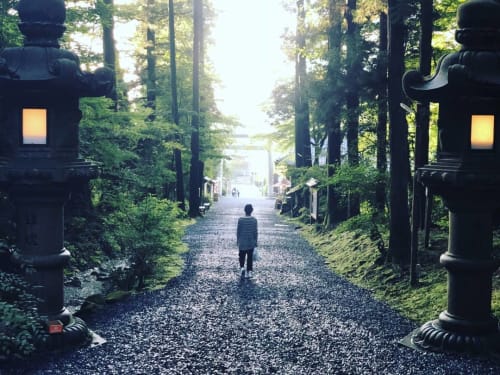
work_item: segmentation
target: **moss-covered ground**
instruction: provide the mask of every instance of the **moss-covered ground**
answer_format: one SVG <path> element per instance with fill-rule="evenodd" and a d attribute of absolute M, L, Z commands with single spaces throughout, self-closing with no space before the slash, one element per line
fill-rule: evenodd
<path fill-rule="evenodd" d="M 419 250 L 419 284 L 416 288 L 410 286 L 408 273 L 402 273 L 399 269 L 386 262 L 375 243 L 368 234 L 360 231 L 346 230 L 344 226 L 331 231 L 318 231 L 317 227 L 310 225 L 300 225 L 300 231 L 303 235 L 324 259 L 328 267 L 354 284 L 371 291 L 375 298 L 388 304 L 404 316 L 420 324 L 436 318 L 447 306 L 447 272 L 439 263 L 439 255 L 446 250 L 447 242 L 447 234 L 439 230 L 432 233 L 431 248 Z M 495 316 L 500 317 L 500 287 L 499 272 L 493 276 L 493 287 L 492 310 Z M 500 236 L 496 235 L 494 243 L 494 253 L 499 254 Z"/>

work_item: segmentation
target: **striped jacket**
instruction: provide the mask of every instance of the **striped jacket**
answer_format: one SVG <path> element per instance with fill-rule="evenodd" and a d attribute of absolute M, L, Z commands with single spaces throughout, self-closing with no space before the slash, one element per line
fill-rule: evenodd
<path fill-rule="evenodd" d="M 238 218 L 237 233 L 237 244 L 239 250 L 249 250 L 257 247 L 258 232 L 258 228 L 257 219 L 251 216 L 247 216 Z"/>

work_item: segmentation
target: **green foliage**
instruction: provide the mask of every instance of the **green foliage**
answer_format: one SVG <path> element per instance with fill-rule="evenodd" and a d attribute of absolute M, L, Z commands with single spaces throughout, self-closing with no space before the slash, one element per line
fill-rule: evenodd
<path fill-rule="evenodd" d="M 67 241 L 66 247 L 70 252 L 72 256 L 70 260 L 70 265 L 78 269 L 82 270 L 99 265 L 105 258 L 105 251 L 109 247 L 105 242 L 103 238 L 103 226 L 102 219 L 92 216 L 77 216 L 68 218 L 66 225 L 65 236 Z"/>
<path fill-rule="evenodd" d="M 375 221 L 375 216 L 367 213 L 363 213 L 353 217 L 339 224 L 336 229 L 339 232 L 352 232 L 358 235 L 362 235 L 369 234 L 373 226 L 377 224 Z M 384 223 L 377 223 L 382 224 Z"/>
<path fill-rule="evenodd" d="M 363 22 L 379 15 L 379 13 L 387 10 L 387 6 L 386 1 L 382 0 L 358 0 L 357 6 L 357 10 L 355 16 L 355 21 L 359 23 L 363 23 Z"/>
<path fill-rule="evenodd" d="M 118 255 L 112 253 L 114 244 L 108 240 L 115 238 L 114 233 L 104 234 L 104 229 L 113 230 L 113 228 L 104 228 L 103 222 L 109 214 L 119 215 L 128 209 L 131 201 L 140 200 L 149 193 L 163 195 L 165 185 L 174 181 L 175 177 L 164 161 L 171 159 L 173 144 L 165 141 L 171 135 L 172 125 L 156 122 L 146 124 L 144 112 L 131 113 L 125 112 L 115 112 L 111 110 L 111 100 L 103 98 L 88 98 L 81 101 L 80 107 L 83 113 L 83 119 L 81 123 L 81 154 L 97 162 L 101 168 L 101 174 L 98 179 L 91 181 L 91 206 L 82 214 L 69 218 L 67 225 L 69 247 L 75 248 L 76 264 L 80 267 L 93 266 L 103 252 L 110 256 Z"/>
<path fill-rule="evenodd" d="M 358 194 L 361 200 L 370 203 L 369 207 L 373 207 L 374 195 L 374 190 L 373 188 L 380 179 L 384 179 L 387 177 L 380 174 L 375 167 L 364 162 L 356 166 L 351 166 L 346 163 L 335 167 L 335 174 L 325 183 L 334 185 L 341 196 L 346 197 L 350 194 Z"/>
<path fill-rule="evenodd" d="M 271 125 L 275 128 L 275 132 L 273 134 L 273 141 L 278 144 L 281 149 L 287 150 L 293 147 L 294 143 L 294 132 L 289 130 L 292 129 L 294 125 L 294 89 L 292 81 L 278 83 L 273 90 L 270 101 L 266 105 L 266 113 L 270 120 Z"/>
<path fill-rule="evenodd" d="M 168 257 L 181 252 L 183 248 L 181 241 L 182 229 L 179 218 L 180 211 L 176 203 L 150 195 L 136 203 L 123 196 L 121 210 L 113 213 L 107 217 L 106 222 L 107 231 L 106 235 L 110 243 L 114 244 L 117 248 L 129 257 L 132 264 L 133 282 L 139 289 L 145 287 L 145 278 L 154 274 L 157 270 L 157 260 L 162 257 Z"/>
<path fill-rule="evenodd" d="M 466 2 L 468 0 L 438 0 L 434 2 L 434 7 L 438 17 L 437 18 L 435 24 L 436 31 L 452 30 L 457 27 L 456 23 L 457 11 L 459 5 Z"/>
<path fill-rule="evenodd" d="M 77 0 L 65 0 L 66 6 L 66 18 L 65 25 L 67 29 L 61 40 L 61 45 L 66 49 L 73 51 L 78 55 L 81 62 L 87 71 L 91 66 L 94 70 L 95 64 L 101 64 L 101 55 L 94 47 L 96 42 L 99 43 L 100 31 L 95 26 L 100 24 L 99 15 L 96 9 L 94 0 L 90 3 Z"/>
<path fill-rule="evenodd" d="M 392 24 L 403 23 L 408 17 L 412 10 L 415 5 L 410 2 L 406 0 L 388 0 L 390 10 L 389 14 L 391 18 L 390 21 Z"/>
<path fill-rule="evenodd" d="M 448 210 L 445 206 L 443 200 L 439 196 L 433 195 L 432 200 L 433 200 L 432 205 L 433 205 L 431 215 L 431 219 L 432 223 L 436 224 L 441 230 L 447 231 L 449 226 L 449 214 Z"/>
<path fill-rule="evenodd" d="M 133 151 L 140 137 L 140 130 L 135 125 L 139 120 L 136 115 L 126 112 L 113 112 L 110 108 L 112 104 L 111 99 L 101 98 L 86 98 L 80 101 L 80 108 L 83 114 L 83 118 L 80 124 L 80 131 L 81 139 L 80 146 L 82 155 L 100 163 L 107 178 L 107 173 L 115 175 L 119 173 L 120 169 L 125 167 L 137 159 L 137 155 Z"/>
<path fill-rule="evenodd" d="M 455 40 L 454 35 L 454 31 L 457 27 L 457 10 L 458 6 L 467 0 L 440 0 L 438 1 L 434 1 L 434 12 L 435 16 L 434 29 L 432 41 L 434 59 L 434 65 L 442 55 L 458 48 L 458 44 Z"/>
<path fill-rule="evenodd" d="M 43 344 L 47 337 L 41 318 L 38 314 L 36 309 L 37 301 L 35 297 L 29 293 L 30 285 L 17 275 L 6 273 L 0 271 L 0 361 L 17 358 L 17 359 L 27 357 Z"/>
<path fill-rule="evenodd" d="M 17 25 L 18 20 L 13 11 L 17 1 L 11 0 L 0 0 L 0 50 L 6 47 L 11 47 L 20 45 L 22 41 L 22 37 Z"/>
<path fill-rule="evenodd" d="M 95 11 L 101 20 L 102 25 L 109 28 L 112 27 L 113 10 L 111 1 L 107 3 L 103 0 L 96 0 L 95 5 Z"/>

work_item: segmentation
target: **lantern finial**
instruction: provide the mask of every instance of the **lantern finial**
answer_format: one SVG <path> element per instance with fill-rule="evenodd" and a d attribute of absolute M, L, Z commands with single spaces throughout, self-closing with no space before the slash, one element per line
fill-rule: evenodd
<path fill-rule="evenodd" d="M 59 47 L 58 39 L 61 37 L 65 30 L 64 22 L 66 17 L 66 13 L 64 0 L 21 0 L 17 7 L 20 19 L 19 28 L 25 37 L 24 46 Z"/>
<path fill-rule="evenodd" d="M 458 28 L 455 35 L 457 42 L 463 45 L 465 49 L 497 49 L 500 45 L 500 26 L 498 22 L 500 18 L 500 0 L 470 0 L 458 7 L 457 16 L 459 30 Z"/>

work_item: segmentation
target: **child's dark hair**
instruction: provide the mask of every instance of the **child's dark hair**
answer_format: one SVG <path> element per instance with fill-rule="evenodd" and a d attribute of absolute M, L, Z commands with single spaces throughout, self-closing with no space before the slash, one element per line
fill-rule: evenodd
<path fill-rule="evenodd" d="M 253 206 L 250 204 L 246 204 L 244 208 L 244 212 L 245 210 L 246 215 L 250 215 L 253 211 Z"/>

